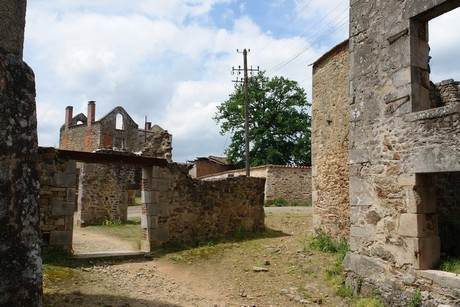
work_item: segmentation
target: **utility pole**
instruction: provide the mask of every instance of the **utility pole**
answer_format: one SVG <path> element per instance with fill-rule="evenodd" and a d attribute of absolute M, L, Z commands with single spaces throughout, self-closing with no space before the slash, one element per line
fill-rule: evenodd
<path fill-rule="evenodd" d="M 232 75 L 236 72 L 240 75 L 242 70 L 244 74 L 244 105 L 245 127 L 245 156 L 246 162 L 245 160 L 246 177 L 250 177 L 250 168 L 249 145 L 249 115 L 248 86 L 248 70 L 252 75 L 255 71 L 259 72 L 259 66 L 255 69 L 252 68 L 248 69 L 247 64 L 247 55 L 250 50 L 245 49 L 241 52 L 237 49 L 237 53 L 242 53 L 244 62 L 243 70 L 240 65 L 236 70 L 233 66 L 232 69 Z M 237 79 L 232 81 L 239 83 L 242 81 Z"/>

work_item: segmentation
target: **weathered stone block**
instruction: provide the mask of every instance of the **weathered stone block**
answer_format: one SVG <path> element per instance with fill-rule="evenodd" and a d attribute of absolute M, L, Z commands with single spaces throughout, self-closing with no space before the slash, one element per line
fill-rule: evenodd
<path fill-rule="evenodd" d="M 53 185 L 57 187 L 69 187 L 73 188 L 76 187 L 76 176 L 73 172 L 73 174 L 71 174 L 59 172 L 53 175 Z"/>
<path fill-rule="evenodd" d="M 164 216 L 169 216 L 169 204 L 147 204 L 146 207 L 147 211 L 147 215 Z"/>
<path fill-rule="evenodd" d="M 350 236 L 353 237 L 358 237 L 367 238 L 371 236 L 372 234 L 372 230 L 368 227 L 364 227 L 356 226 L 352 225 L 350 228 Z"/>
<path fill-rule="evenodd" d="M 152 182 L 152 190 L 154 191 L 165 192 L 169 190 L 169 180 L 161 179 L 153 179 Z"/>
<path fill-rule="evenodd" d="M 148 236 L 150 240 L 151 241 L 155 241 L 160 243 L 165 242 L 167 242 L 169 239 L 169 227 L 161 227 L 159 228 L 150 228 L 146 231 L 148 231 Z"/>
<path fill-rule="evenodd" d="M 52 206 L 52 215 L 55 216 L 69 216 L 74 214 L 74 202 L 53 202 L 51 206 Z"/>
<path fill-rule="evenodd" d="M 75 202 L 77 198 L 76 189 L 74 188 L 68 188 L 67 190 L 67 194 L 66 201 L 75 203 Z"/>
<path fill-rule="evenodd" d="M 153 166 L 151 169 L 151 178 L 157 179 L 160 178 L 160 167 L 158 166 Z"/>
<path fill-rule="evenodd" d="M 410 175 L 406 174 L 398 176 L 398 177 L 397 181 L 400 186 L 415 186 L 416 184 L 415 174 Z"/>
<path fill-rule="evenodd" d="M 405 213 L 400 215 L 399 221 L 398 234 L 403 236 L 414 237 L 422 237 L 425 235 L 424 230 L 425 217 L 424 214 Z"/>
<path fill-rule="evenodd" d="M 443 288 L 450 289 L 448 288 L 455 289 L 460 289 L 460 279 L 459 275 L 454 273 L 435 270 L 420 270 L 416 272 L 417 275 L 430 280 L 437 285 L 438 285 Z"/>
<path fill-rule="evenodd" d="M 50 245 L 72 245 L 72 231 L 51 231 L 50 234 Z"/>

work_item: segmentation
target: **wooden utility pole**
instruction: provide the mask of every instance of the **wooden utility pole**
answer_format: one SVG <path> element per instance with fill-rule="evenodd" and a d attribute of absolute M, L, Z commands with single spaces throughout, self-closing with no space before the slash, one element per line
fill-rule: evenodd
<path fill-rule="evenodd" d="M 237 48 L 237 52 L 243 54 L 244 64 L 243 69 L 239 66 L 236 70 L 233 66 L 232 71 L 232 75 L 236 72 L 240 75 L 242 70 L 244 73 L 244 105 L 245 127 L 245 164 L 246 176 L 250 178 L 250 168 L 249 145 L 249 113 L 248 84 L 248 71 L 252 73 L 255 71 L 259 72 L 259 66 L 255 69 L 252 68 L 248 69 L 247 64 L 247 55 L 250 50 L 244 49 L 241 53 Z M 232 82 L 240 82 L 242 81 L 237 79 Z"/>

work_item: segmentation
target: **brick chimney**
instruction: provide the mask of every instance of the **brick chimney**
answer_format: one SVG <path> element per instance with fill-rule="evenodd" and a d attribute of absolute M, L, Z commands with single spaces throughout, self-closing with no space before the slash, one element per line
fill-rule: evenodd
<path fill-rule="evenodd" d="M 88 102 L 87 119 L 87 125 L 90 126 L 91 126 L 94 121 L 95 123 L 95 101 L 90 101 Z"/>
<path fill-rule="evenodd" d="M 69 126 L 73 116 L 73 108 L 72 106 L 68 106 L 66 107 L 65 116 L 65 130 L 68 130 Z"/>
<path fill-rule="evenodd" d="M 145 130 L 150 130 L 151 128 L 152 123 L 150 122 L 146 122 L 145 125 Z"/>

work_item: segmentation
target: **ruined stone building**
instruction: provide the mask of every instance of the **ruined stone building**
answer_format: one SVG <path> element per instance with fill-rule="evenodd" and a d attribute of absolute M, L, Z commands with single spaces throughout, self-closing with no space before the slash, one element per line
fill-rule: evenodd
<path fill-rule="evenodd" d="M 437 0 L 423 1 L 404 0 L 400 1 L 357 1 L 350 3 L 350 39 L 336 47 L 315 62 L 313 69 L 313 125 L 312 130 L 313 170 L 313 200 L 316 226 L 337 238 L 347 236 L 351 248 L 345 259 L 347 284 L 364 293 L 377 289 L 388 305 L 406 305 L 410 297 L 419 289 L 425 306 L 435 306 L 439 304 L 460 305 L 460 276 L 436 270 L 441 256 L 459 256 L 458 223 L 460 216 L 460 108 L 458 81 L 448 80 L 435 84 L 430 82 L 428 21 L 460 6 L 460 1 Z M 339 195 L 330 193 L 332 188 L 341 191 Z"/>
<path fill-rule="evenodd" d="M 65 114 L 65 122 L 60 131 L 60 149 L 76 151 L 93 152 L 103 152 L 115 154 L 135 154 L 147 157 L 162 158 L 172 161 L 172 135 L 157 125 L 152 126 L 150 122 L 146 123 L 144 129 L 139 129 L 138 125 L 122 107 L 118 106 L 100 119 L 96 121 L 96 106 L 94 101 L 89 101 L 87 116 L 81 113 L 73 116 L 73 107 L 67 106 Z M 85 226 L 100 223 L 105 220 L 122 219 L 124 222 L 127 218 L 127 205 L 135 202 L 135 196 L 140 195 L 142 171 L 140 167 L 124 166 L 116 166 L 108 164 L 78 163 L 76 171 L 77 177 L 77 203 L 76 207 L 77 213 L 75 223 L 81 226 Z"/>
<path fill-rule="evenodd" d="M 95 120 L 96 112 L 96 105 L 94 101 L 89 101 L 87 115 L 80 113 L 73 117 L 73 106 L 67 106 L 65 114 L 65 123 L 60 130 L 60 143 L 59 148 L 69 150 L 91 152 L 101 150 L 114 150 L 132 152 L 139 152 L 141 155 L 172 160 L 172 135 L 157 125 L 152 126 L 151 122 L 146 122 L 144 129 L 139 129 L 139 127 L 122 107 L 118 106 L 97 121 Z"/>

